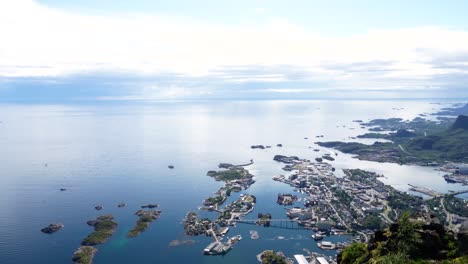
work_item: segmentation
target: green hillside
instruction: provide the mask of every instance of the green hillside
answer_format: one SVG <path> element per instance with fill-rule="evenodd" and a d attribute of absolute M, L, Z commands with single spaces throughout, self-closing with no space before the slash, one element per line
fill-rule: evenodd
<path fill-rule="evenodd" d="M 355 243 L 346 247 L 338 257 L 338 264 L 371 264 L 378 263 L 387 264 L 423 264 L 427 263 L 456 264 L 468 263 L 468 246 L 467 242 L 468 236 L 468 226 L 466 221 L 462 226 L 457 234 L 447 230 L 439 223 L 438 219 L 428 216 L 415 216 L 411 217 L 407 212 L 398 221 L 385 230 L 377 231 L 367 244 L 361 243 Z"/>
<path fill-rule="evenodd" d="M 412 154 L 426 160 L 433 160 L 463 162 L 468 162 L 468 116 L 460 115 L 450 129 L 432 135 L 416 137 L 408 141 L 404 146 L 407 151 Z"/>

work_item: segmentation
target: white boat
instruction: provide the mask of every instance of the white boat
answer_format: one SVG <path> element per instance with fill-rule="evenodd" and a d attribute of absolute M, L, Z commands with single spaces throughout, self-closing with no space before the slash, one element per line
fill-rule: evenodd
<path fill-rule="evenodd" d="M 314 240 L 319 241 L 317 240 L 322 240 L 325 236 L 325 235 L 318 233 L 314 233 L 316 234 L 312 234 L 311 236 Z"/>
<path fill-rule="evenodd" d="M 323 242 L 318 242 L 317 245 L 320 249 L 327 250 L 334 250 L 336 249 L 336 245 L 333 243 L 329 241 L 321 241 Z"/>
<path fill-rule="evenodd" d="M 232 244 L 236 243 L 242 239 L 242 236 L 240 235 L 236 235 L 238 236 L 235 236 L 229 239 L 229 242 Z"/>

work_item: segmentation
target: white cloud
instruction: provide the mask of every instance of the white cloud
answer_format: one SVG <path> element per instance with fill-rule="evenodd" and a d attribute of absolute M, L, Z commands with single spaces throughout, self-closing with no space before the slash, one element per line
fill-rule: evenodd
<path fill-rule="evenodd" d="M 216 75 L 215 71 L 221 67 L 238 66 L 262 66 L 287 65 L 300 68 L 315 79 L 326 79 L 338 86 L 361 87 L 400 87 L 403 83 L 389 84 L 388 80 L 402 80 L 410 85 L 414 82 L 421 87 L 429 84 L 432 77 L 454 74 L 467 74 L 466 62 L 457 62 L 454 67 L 435 67 L 434 56 L 468 54 L 468 31 L 431 27 L 376 31 L 349 37 L 331 37 L 317 34 L 283 19 L 278 19 L 249 27 L 202 23 L 188 18 L 152 16 L 138 14 L 116 15 L 90 15 L 50 8 L 29 0 L 0 1 L 0 77 L 31 76 L 58 76 L 77 73 L 90 73 L 96 71 L 112 71 L 142 74 L 159 74 L 163 72 L 174 72 L 195 76 Z M 257 81 L 274 82 L 288 79 L 277 71 L 256 76 L 226 76 L 219 78 L 233 82 Z M 353 72 L 348 66 L 358 63 L 370 63 L 372 67 L 379 67 L 378 62 L 388 62 L 382 71 L 362 70 Z M 186 89 L 173 89 L 178 93 L 187 94 Z M 329 65 L 346 65 L 334 68 Z"/>

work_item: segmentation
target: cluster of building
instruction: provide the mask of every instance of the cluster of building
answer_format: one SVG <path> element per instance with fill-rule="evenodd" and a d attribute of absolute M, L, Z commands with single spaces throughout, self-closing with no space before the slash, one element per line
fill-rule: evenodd
<path fill-rule="evenodd" d="M 294 172 L 290 176 L 279 175 L 272 179 L 291 185 L 300 192 L 308 194 L 308 198 L 304 201 L 304 208 L 295 207 L 288 210 L 287 214 L 289 218 L 296 220 L 300 224 L 321 231 L 331 231 L 332 229 L 339 233 L 348 230 L 364 229 L 361 225 L 368 214 L 381 214 L 384 210 L 388 193 L 388 189 L 384 184 L 377 180 L 379 175 L 359 170 L 360 175 L 355 177 L 355 170 L 345 170 L 346 177 L 336 177 L 334 173 L 334 169 L 330 164 L 321 162 L 312 162 L 308 160 L 300 159 L 289 159 L 288 165 Z"/>

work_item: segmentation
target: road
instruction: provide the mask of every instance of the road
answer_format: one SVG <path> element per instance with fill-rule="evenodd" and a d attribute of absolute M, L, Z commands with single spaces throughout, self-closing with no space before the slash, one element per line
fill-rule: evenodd
<path fill-rule="evenodd" d="M 399 144 L 398 147 L 405 153 L 411 156 L 412 156 L 412 154 L 408 152 L 404 149 L 402 145 Z"/>
<path fill-rule="evenodd" d="M 443 210 L 446 215 L 446 221 L 447 219 L 449 229 L 453 229 L 452 218 L 452 214 L 449 213 L 446 209 L 444 203 L 444 199 L 446 198 L 441 198 L 441 202 L 440 200 L 441 206 Z"/>

